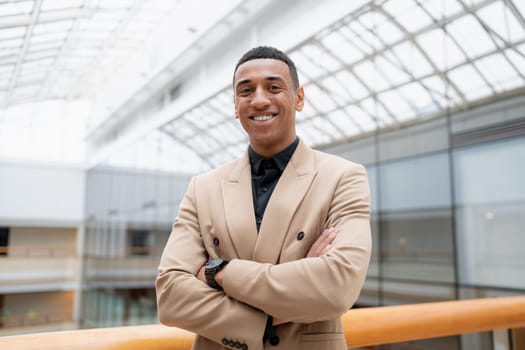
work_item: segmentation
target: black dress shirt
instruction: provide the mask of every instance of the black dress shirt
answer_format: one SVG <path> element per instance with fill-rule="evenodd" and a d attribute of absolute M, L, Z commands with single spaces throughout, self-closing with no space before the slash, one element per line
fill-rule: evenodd
<path fill-rule="evenodd" d="M 298 146 L 299 140 L 296 136 L 295 141 L 280 152 L 269 158 L 264 158 L 256 153 L 250 146 L 249 149 L 249 155 L 251 167 L 253 200 L 257 229 L 258 233 L 262 222 L 263 215 L 272 193 L 289 161 Z M 269 339 L 272 345 L 277 345 L 280 339 L 274 334 L 276 333 L 272 325 L 273 319 L 270 315 L 267 320 L 263 339 L 263 343 Z"/>
<path fill-rule="evenodd" d="M 299 139 L 296 137 L 295 141 L 284 149 L 270 158 L 264 158 L 256 153 L 250 146 L 249 149 L 249 155 L 251 166 L 253 201 L 255 212 L 255 216 L 258 233 L 263 218 L 264 212 L 275 187 L 299 143 Z"/>

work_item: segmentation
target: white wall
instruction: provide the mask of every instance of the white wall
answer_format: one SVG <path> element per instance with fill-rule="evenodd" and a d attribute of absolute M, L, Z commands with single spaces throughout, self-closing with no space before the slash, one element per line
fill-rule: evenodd
<path fill-rule="evenodd" d="M 83 221 L 84 213 L 85 179 L 85 171 L 79 167 L 48 164 L 12 162 L 2 161 L 0 165 L 0 225 L 9 226 L 35 225 L 42 226 L 77 226 Z"/>

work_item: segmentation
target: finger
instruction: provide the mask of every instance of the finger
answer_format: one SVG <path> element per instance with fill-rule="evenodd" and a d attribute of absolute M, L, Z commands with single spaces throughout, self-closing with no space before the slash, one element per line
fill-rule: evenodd
<path fill-rule="evenodd" d="M 333 242 L 336 236 L 336 231 L 332 228 L 326 228 L 321 234 L 311 247 L 306 257 L 317 257 L 321 256 L 324 252 L 326 247 Z"/>
<path fill-rule="evenodd" d="M 334 244 L 330 244 L 326 246 L 323 251 L 321 255 L 322 255 L 326 253 L 330 250 L 333 245 Z"/>

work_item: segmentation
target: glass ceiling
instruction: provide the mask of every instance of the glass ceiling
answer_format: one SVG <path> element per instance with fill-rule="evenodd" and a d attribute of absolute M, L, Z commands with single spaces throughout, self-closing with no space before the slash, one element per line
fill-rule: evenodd
<path fill-rule="evenodd" d="M 376 0 L 370 2 L 288 51 L 297 65 L 306 96 L 305 110 L 297 115 L 297 133 L 305 142 L 314 147 L 350 141 L 364 134 L 436 116 L 525 92 L 525 0 Z M 130 55 L 139 51 L 158 23 L 176 10 L 177 5 L 188 0 L 0 0 L 0 156 L 12 155 L 47 135 L 52 147 L 47 152 L 67 160 L 82 161 L 82 139 L 91 106 L 86 99 L 96 94 L 104 85 L 108 75 L 118 70 Z M 123 152 L 109 157 L 108 164 L 192 172 L 206 170 L 240 155 L 246 147 L 247 138 L 233 115 L 231 83 L 225 80 L 225 87 L 212 98 L 179 115 Z M 15 132 L 30 129 L 21 137 Z"/>
<path fill-rule="evenodd" d="M 0 102 L 3 108 L 20 103 L 56 99 L 73 99 L 85 96 L 100 87 L 100 76 L 118 69 L 123 59 L 138 49 L 161 18 L 173 10 L 178 1 L 164 0 L 143 1 L 131 0 L 12 0 L 0 2 Z"/>
<path fill-rule="evenodd" d="M 525 0 L 383 0 L 371 2 L 318 33 L 289 52 L 299 71 L 301 82 L 304 86 L 306 99 L 304 111 L 297 115 L 297 128 L 299 136 L 308 144 L 315 147 L 348 141 L 365 133 L 443 114 L 449 111 L 462 110 L 482 101 L 494 101 L 512 94 L 523 93 L 525 85 Z M 172 165 L 173 170 L 194 172 L 205 170 L 239 156 L 246 147 L 247 139 L 237 120 L 233 117 L 232 90 L 229 84 L 212 98 L 177 117 L 144 140 L 141 146 L 154 145 L 156 150 L 165 149 L 168 157 L 184 152 L 192 160 Z M 170 162 L 159 160 L 155 166 Z"/>
<path fill-rule="evenodd" d="M 0 157 L 39 159 L 80 163 L 84 161 L 85 146 L 83 142 L 86 121 L 91 107 L 89 99 L 101 88 L 109 75 L 117 71 L 134 52 L 138 51 L 159 22 L 174 10 L 181 1 L 163 0 L 138 1 L 133 0 L 0 0 Z"/>

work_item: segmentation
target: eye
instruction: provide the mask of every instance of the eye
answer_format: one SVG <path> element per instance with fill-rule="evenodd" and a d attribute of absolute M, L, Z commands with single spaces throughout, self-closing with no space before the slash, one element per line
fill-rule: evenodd
<path fill-rule="evenodd" d="M 250 89 L 252 88 L 245 87 L 240 89 L 239 90 L 238 92 L 239 96 L 246 96 L 250 94 L 252 90 Z"/>
<path fill-rule="evenodd" d="M 269 87 L 269 91 L 275 92 L 280 90 L 280 86 L 276 85 L 270 85 Z"/>

